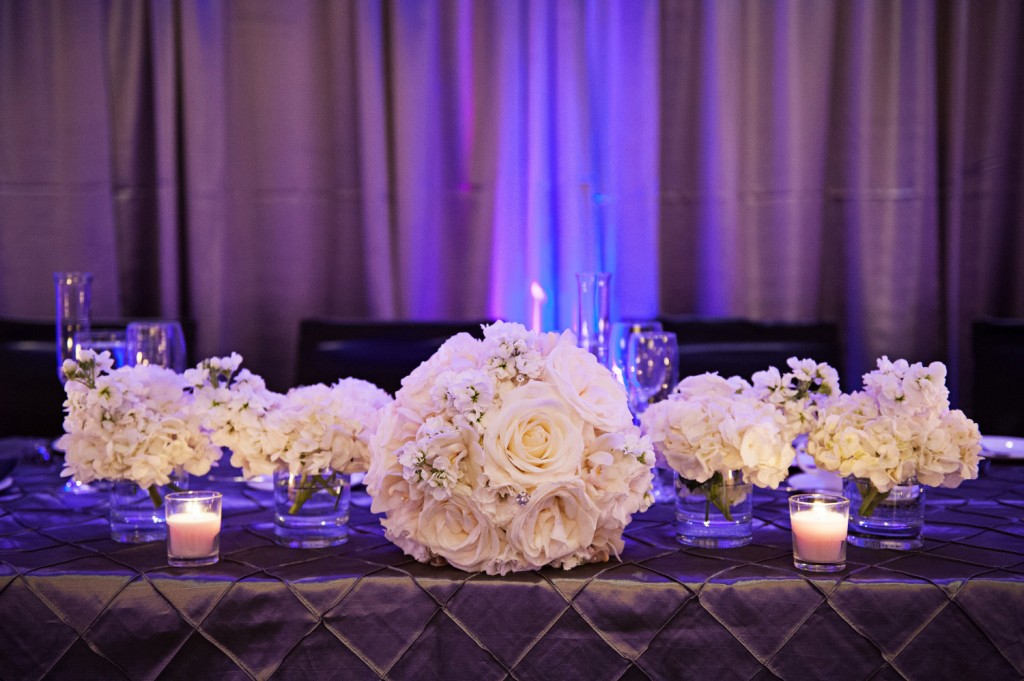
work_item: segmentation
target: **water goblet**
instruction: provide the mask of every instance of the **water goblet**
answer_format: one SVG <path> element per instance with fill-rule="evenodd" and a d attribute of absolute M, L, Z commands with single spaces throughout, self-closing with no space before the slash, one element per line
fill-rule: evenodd
<path fill-rule="evenodd" d="M 126 343 L 127 365 L 132 366 L 151 364 L 171 369 L 179 373 L 184 371 L 186 363 L 186 351 L 184 337 L 180 323 L 172 321 L 139 321 L 128 324 L 126 331 Z"/>
<path fill-rule="evenodd" d="M 611 324 L 611 343 L 610 368 L 615 376 L 625 387 L 629 388 L 626 374 L 626 366 L 629 340 L 632 335 L 639 332 L 662 331 L 662 324 L 655 320 L 624 320 Z"/>
<path fill-rule="evenodd" d="M 665 398 L 678 382 L 678 349 L 676 335 L 670 332 L 658 331 L 633 333 L 629 338 L 626 363 L 627 388 L 630 394 L 630 401 L 636 416 L 644 412 L 652 402 Z"/>
<path fill-rule="evenodd" d="M 93 350 L 97 355 L 105 351 L 110 353 L 114 368 L 125 366 L 127 362 L 126 355 L 126 336 L 125 331 L 116 329 L 80 331 L 74 334 L 74 357 L 78 359 L 80 350 Z"/>

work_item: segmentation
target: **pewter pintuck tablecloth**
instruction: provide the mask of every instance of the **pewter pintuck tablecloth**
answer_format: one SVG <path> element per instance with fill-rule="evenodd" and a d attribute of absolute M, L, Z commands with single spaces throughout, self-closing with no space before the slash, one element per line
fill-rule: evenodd
<path fill-rule="evenodd" d="M 166 567 L 164 544 L 122 545 L 109 540 L 103 496 L 78 496 L 70 508 L 52 466 L 24 460 L 0 497 L 0 679 L 51 679 L 587 679 L 1017 679 L 1024 677 L 1024 466 L 993 463 L 980 479 L 955 490 L 928 490 L 925 548 L 910 553 L 849 548 L 849 569 L 836 575 L 812 576 L 793 569 L 785 492 L 756 492 L 754 543 L 744 548 L 719 551 L 683 548 L 674 541 L 670 507 L 658 506 L 633 520 L 621 560 L 565 571 L 549 569 L 497 578 L 415 563 L 387 542 L 375 517 L 359 506 L 353 509 L 351 541 L 339 548 L 303 551 L 278 547 L 271 538 L 270 495 L 237 483 L 198 482 L 191 487 L 216 487 L 225 492 L 221 563 L 197 570 Z"/>

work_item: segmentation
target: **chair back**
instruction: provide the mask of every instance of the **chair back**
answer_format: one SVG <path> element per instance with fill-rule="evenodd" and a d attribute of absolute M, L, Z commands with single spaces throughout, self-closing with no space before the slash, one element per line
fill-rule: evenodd
<path fill-rule="evenodd" d="M 970 416 L 977 422 L 982 433 L 987 434 L 1024 437 L 1024 400 L 1019 396 L 1024 382 L 1024 319 L 986 319 L 975 321 L 972 326 L 973 389 L 973 403 Z"/>
<path fill-rule="evenodd" d="M 787 359 L 791 357 L 808 358 L 827 363 L 840 371 L 842 357 L 838 325 L 831 322 L 782 322 L 727 318 L 713 318 L 693 316 L 664 316 L 659 318 L 664 330 L 676 333 L 679 351 L 680 378 L 716 371 L 722 377 L 741 376 L 748 381 L 755 372 L 774 366 L 784 372 L 788 369 Z"/>
<path fill-rule="evenodd" d="M 315 318 L 300 321 L 299 346 L 296 375 L 299 384 L 332 383 L 342 378 L 353 377 L 369 381 L 393 395 L 401 386 L 401 380 L 432 355 L 450 337 L 463 332 L 482 339 L 482 325 L 491 324 L 491 320 L 447 321 L 368 321 Z"/>
<path fill-rule="evenodd" d="M 65 392 L 58 377 L 56 349 L 57 344 L 55 321 L 0 318 L 0 436 L 51 437 L 63 433 L 63 407 Z M 194 352 L 195 322 L 191 320 L 181 320 L 189 356 Z M 124 329 L 129 320 L 99 320 L 90 324 L 93 329 Z"/>

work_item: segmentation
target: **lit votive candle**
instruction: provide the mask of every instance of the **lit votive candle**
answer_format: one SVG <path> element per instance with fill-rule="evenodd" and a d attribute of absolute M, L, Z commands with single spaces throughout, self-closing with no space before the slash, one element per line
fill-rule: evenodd
<path fill-rule="evenodd" d="M 799 569 L 817 572 L 831 572 L 845 569 L 849 506 L 849 500 L 843 496 L 823 494 L 799 494 L 789 498 L 793 545 L 794 565 Z"/>
<path fill-rule="evenodd" d="M 188 567 L 215 564 L 219 558 L 219 544 L 221 525 L 221 512 L 222 496 L 220 492 L 206 491 L 188 491 L 168 494 L 165 498 L 165 509 L 167 528 L 167 542 L 168 564 L 173 566 Z"/>

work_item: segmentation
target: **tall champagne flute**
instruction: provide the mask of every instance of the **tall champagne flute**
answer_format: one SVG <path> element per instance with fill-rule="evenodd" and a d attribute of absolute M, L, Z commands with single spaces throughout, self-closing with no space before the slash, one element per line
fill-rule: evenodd
<path fill-rule="evenodd" d="M 172 321 L 139 321 L 128 324 L 126 331 L 126 353 L 127 364 L 131 366 L 151 364 L 168 368 L 180 373 L 186 368 L 186 350 L 184 337 L 180 323 Z"/>

